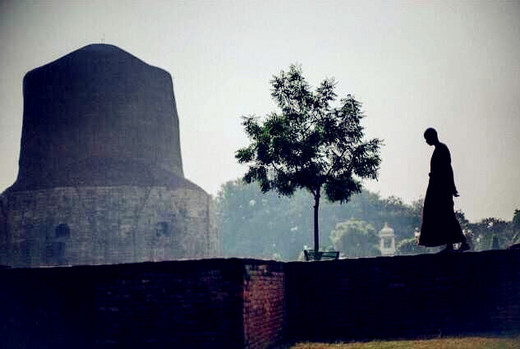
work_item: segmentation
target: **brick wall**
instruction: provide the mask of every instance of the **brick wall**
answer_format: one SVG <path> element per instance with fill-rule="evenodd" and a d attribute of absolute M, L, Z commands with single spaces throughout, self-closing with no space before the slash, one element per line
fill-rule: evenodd
<path fill-rule="evenodd" d="M 239 315 L 242 308 L 241 287 L 241 261 L 205 261 L 197 262 L 161 263 L 157 265 L 138 265 L 130 269 L 122 267 L 117 276 L 113 276 L 106 282 L 96 285 L 96 316 L 99 320 L 96 344 L 103 348 L 212 348 L 217 347 L 242 348 L 242 320 Z"/>
<path fill-rule="evenodd" d="M 489 252 L 446 255 L 430 255 L 387 257 L 314 263 L 290 263 L 286 265 L 286 291 L 289 337 L 299 340 L 342 340 L 445 335 L 457 335 L 469 333 L 520 331 L 520 253 L 515 251 L 487 251 Z"/>
<path fill-rule="evenodd" d="M 273 348 L 285 342 L 323 340 L 327 341 L 382 338 L 520 332 L 520 251 L 489 251 L 456 255 L 429 255 L 373 258 L 320 262 L 297 262 L 287 263 L 241 259 L 215 259 L 114 265 L 27 269 L 0 269 L 0 348 L 54 348 L 226 348 Z"/>
<path fill-rule="evenodd" d="M 285 340 L 285 275 L 282 263 L 260 261 L 248 261 L 244 266 L 243 314 L 244 340 L 245 347 L 252 349 L 261 348 L 268 348 L 281 343 Z"/>
<path fill-rule="evenodd" d="M 282 263 L 232 259 L 209 259 L 205 260 L 58 268 L 20 269 L 0 270 L 0 348 L 126 348 L 268 348 L 283 342 L 284 298 L 284 282 L 283 267 Z"/>
<path fill-rule="evenodd" d="M 0 308 L 0 348 L 213 348 L 218 347 L 241 348 L 243 340 L 242 327 L 242 261 L 202 260 L 199 261 L 150 263 L 87 267 L 0 270 Z"/>

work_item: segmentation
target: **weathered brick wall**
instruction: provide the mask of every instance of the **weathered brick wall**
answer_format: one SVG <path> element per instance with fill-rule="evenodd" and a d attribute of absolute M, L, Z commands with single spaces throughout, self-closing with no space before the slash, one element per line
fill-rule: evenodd
<path fill-rule="evenodd" d="M 187 187 L 170 188 L 164 187 L 149 187 L 119 186 L 115 187 L 69 187 L 5 193 L 0 199 L 0 264 L 23 267 L 68 264 L 72 265 L 126 263 L 169 260 L 183 258 L 214 257 L 218 255 L 218 238 L 213 219 L 211 197 L 199 189 Z M 58 236 L 58 226 L 67 224 L 69 236 Z"/>
<path fill-rule="evenodd" d="M 245 348 L 254 349 L 269 348 L 283 343 L 285 339 L 285 275 L 282 263 L 261 261 L 249 261 L 244 264 L 243 319 Z"/>
<path fill-rule="evenodd" d="M 516 251 L 487 251 L 489 252 L 446 255 L 427 255 L 377 258 L 310 263 L 289 263 L 285 265 L 286 277 L 286 291 L 289 337 L 299 340 L 342 340 L 445 335 L 458 335 L 466 333 L 520 331 L 520 253 Z"/>
<path fill-rule="evenodd" d="M 520 331 L 520 251 L 490 251 L 452 255 L 427 255 L 316 262 L 281 263 L 269 261 L 222 259 L 58 268 L 18 269 L 0 269 L 0 348 L 140 348 L 273 348 L 287 341 L 344 340 L 449 335 Z"/>
<path fill-rule="evenodd" d="M 243 348 L 243 333 L 242 316 L 243 262 L 239 260 L 202 260 L 85 267 L 0 270 L 0 348 L 157 348 Z"/>
<path fill-rule="evenodd" d="M 105 282 L 96 285 L 96 316 L 99 320 L 96 341 L 97 346 L 101 348 L 228 348 L 242 348 L 243 337 L 240 313 L 242 308 L 241 287 L 242 277 L 240 261 L 226 261 L 206 260 L 198 262 L 163 263 L 138 265 L 131 269 L 120 266 L 120 273 L 113 275 Z"/>

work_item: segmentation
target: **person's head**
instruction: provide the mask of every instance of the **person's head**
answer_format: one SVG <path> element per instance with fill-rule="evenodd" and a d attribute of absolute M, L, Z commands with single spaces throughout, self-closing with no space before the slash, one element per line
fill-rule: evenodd
<path fill-rule="evenodd" d="M 439 144 L 438 136 L 436 130 L 432 128 L 428 128 L 424 133 L 424 137 L 426 141 L 427 144 L 432 145 L 436 145 L 438 142 Z"/>

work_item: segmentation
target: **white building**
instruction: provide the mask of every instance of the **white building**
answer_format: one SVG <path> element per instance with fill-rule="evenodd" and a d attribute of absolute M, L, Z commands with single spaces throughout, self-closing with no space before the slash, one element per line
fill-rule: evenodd
<path fill-rule="evenodd" d="M 394 230 L 385 223 L 385 226 L 381 229 L 379 233 L 380 243 L 380 250 L 382 255 L 385 256 L 392 256 L 394 255 L 396 251 L 395 242 L 395 237 Z"/>

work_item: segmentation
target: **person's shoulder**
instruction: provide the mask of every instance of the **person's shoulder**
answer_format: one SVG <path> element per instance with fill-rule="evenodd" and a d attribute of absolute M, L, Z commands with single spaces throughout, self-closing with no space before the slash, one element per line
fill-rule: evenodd
<path fill-rule="evenodd" d="M 436 148 L 436 151 L 437 149 L 439 155 L 449 158 L 451 158 L 451 155 L 449 150 L 447 146 L 443 143 L 439 143 Z"/>
<path fill-rule="evenodd" d="M 446 144 L 442 143 L 438 143 L 437 148 L 441 151 L 445 151 L 449 152 L 449 150 Z"/>

